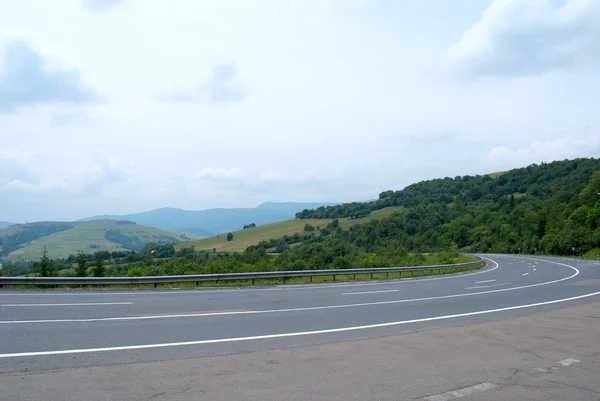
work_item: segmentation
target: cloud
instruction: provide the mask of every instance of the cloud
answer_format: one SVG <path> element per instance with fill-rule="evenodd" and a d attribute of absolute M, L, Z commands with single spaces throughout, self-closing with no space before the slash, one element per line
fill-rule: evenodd
<path fill-rule="evenodd" d="M 83 5 L 86 9 L 94 11 L 106 11 L 120 4 L 124 3 L 124 0 L 83 0 Z"/>
<path fill-rule="evenodd" d="M 227 62 L 221 64 L 213 65 L 211 72 L 211 78 L 191 91 L 186 91 L 164 95 L 160 98 L 165 101 L 189 103 L 196 103 L 225 104 L 235 102 L 239 102 L 245 99 L 246 93 L 236 81 L 238 75 L 236 62 Z"/>
<path fill-rule="evenodd" d="M 475 80 L 486 76 L 507 77 L 520 77 L 540 75 L 553 70 L 564 69 L 587 65 L 600 59 L 600 2 L 585 0 L 568 0 L 561 6 L 550 0 L 495 0 L 484 13 L 480 21 L 471 27 L 448 51 L 447 66 L 452 73 L 466 80 Z"/>
<path fill-rule="evenodd" d="M 277 172 L 270 171 L 262 174 L 260 175 L 261 179 L 268 181 L 278 180 L 283 179 L 283 175 L 282 174 Z"/>
<path fill-rule="evenodd" d="M 570 159 L 580 157 L 596 157 L 600 151 L 600 135 L 590 135 L 590 136 L 574 138 L 567 138 L 545 141 L 537 141 L 526 147 L 514 149 L 506 146 L 499 146 L 490 150 L 487 156 L 487 163 L 491 168 L 508 169 L 525 166 L 534 163 L 546 162 L 558 160 Z"/>
<path fill-rule="evenodd" d="M 242 178 L 246 176 L 243 170 L 239 168 L 223 169 L 219 168 L 205 168 L 199 172 L 197 176 L 202 179 L 221 179 Z"/>
<path fill-rule="evenodd" d="M 84 166 L 80 166 L 52 174 L 47 174 L 47 163 L 42 155 L 31 154 L 12 150 L 2 150 L 0 154 L 0 192 L 6 192 L 32 194 L 46 194 L 56 192 L 62 192 L 75 196 L 88 196 L 101 193 L 105 186 L 126 181 L 132 174 L 132 167 L 127 161 L 109 160 L 99 155 L 94 155 L 94 163 Z"/>
<path fill-rule="evenodd" d="M 42 54 L 35 49 L 32 44 L 23 39 L 17 38 L 12 38 L 4 43 L 3 63 L 0 60 L 0 113 L 11 112 L 19 108 L 42 104 L 58 103 L 85 104 L 97 102 L 99 97 L 96 91 L 84 84 L 77 70 L 62 68 L 52 68 Z"/>

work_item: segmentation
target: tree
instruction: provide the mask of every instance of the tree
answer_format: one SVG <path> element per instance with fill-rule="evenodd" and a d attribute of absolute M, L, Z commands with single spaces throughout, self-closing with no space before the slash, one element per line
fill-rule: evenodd
<path fill-rule="evenodd" d="M 307 232 L 311 232 L 315 230 L 315 228 L 312 224 L 306 223 L 304 227 L 304 231 Z"/>
<path fill-rule="evenodd" d="M 45 277 L 47 277 L 51 275 L 51 270 L 50 261 L 48 257 L 47 256 L 47 249 L 45 245 L 42 252 L 42 256 L 39 263 L 40 271 L 40 276 Z"/>
<path fill-rule="evenodd" d="M 77 265 L 76 270 L 76 275 L 80 277 L 85 277 L 87 273 L 87 255 L 82 252 L 77 253 L 76 261 Z"/>
<path fill-rule="evenodd" d="M 228 233 L 227 236 L 227 241 L 232 241 L 233 239 L 233 235 L 232 233 Z"/>
<path fill-rule="evenodd" d="M 95 264 L 93 269 L 92 271 L 94 276 L 97 277 L 103 277 L 105 273 L 105 271 L 104 260 L 99 258 L 95 260 Z"/>

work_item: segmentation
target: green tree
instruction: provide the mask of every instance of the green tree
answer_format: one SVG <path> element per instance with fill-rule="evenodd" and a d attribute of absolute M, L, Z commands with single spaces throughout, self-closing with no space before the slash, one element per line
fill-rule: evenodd
<path fill-rule="evenodd" d="M 80 277 L 85 277 L 87 273 L 87 255 L 82 252 L 79 252 L 76 257 L 76 261 L 77 265 L 76 270 L 76 275 Z"/>
<path fill-rule="evenodd" d="M 96 259 L 95 262 L 92 272 L 95 277 L 102 277 L 105 275 L 105 271 L 104 260 L 102 259 Z"/>
<path fill-rule="evenodd" d="M 39 263 L 40 272 L 40 276 L 45 277 L 47 277 L 51 275 L 51 265 L 50 260 L 47 256 L 47 249 L 45 245 L 42 252 L 42 256 Z"/>
<path fill-rule="evenodd" d="M 304 227 L 304 231 L 307 232 L 311 232 L 315 230 L 315 228 L 312 224 L 306 223 Z"/>
<path fill-rule="evenodd" d="M 233 239 L 233 235 L 232 233 L 228 233 L 227 236 L 227 241 L 232 241 Z"/>

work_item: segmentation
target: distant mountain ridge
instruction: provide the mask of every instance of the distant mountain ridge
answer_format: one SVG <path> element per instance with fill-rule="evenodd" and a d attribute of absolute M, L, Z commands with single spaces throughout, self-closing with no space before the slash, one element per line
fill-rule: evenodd
<path fill-rule="evenodd" d="M 296 213 L 306 209 L 313 209 L 322 206 L 333 206 L 340 203 L 296 202 L 265 202 L 254 208 L 217 208 L 195 211 L 191 211 L 175 208 L 162 208 L 134 214 L 94 216 L 82 219 L 79 221 L 105 220 L 103 219 L 125 220 L 166 230 L 204 237 L 241 229 L 246 224 L 254 223 L 258 225 L 266 224 L 294 218 Z"/>
<path fill-rule="evenodd" d="M 0 221 L 0 229 L 9 227 L 16 224 L 17 223 L 6 222 L 4 221 Z"/>

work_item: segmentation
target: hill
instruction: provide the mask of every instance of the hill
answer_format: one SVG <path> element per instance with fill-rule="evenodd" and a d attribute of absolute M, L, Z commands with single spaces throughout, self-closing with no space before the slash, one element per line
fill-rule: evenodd
<path fill-rule="evenodd" d="M 241 230 L 233 232 L 233 239 L 228 242 L 226 234 L 211 237 L 182 243 L 175 245 L 176 250 L 193 247 L 196 251 L 205 250 L 211 250 L 215 249 L 220 252 L 241 252 L 250 246 L 259 244 L 262 241 L 266 241 L 296 234 L 310 234 L 303 229 L 307 223 L 313 226 L 316 230 L 311 233 L 320 234 L 317 228 L 324 228 L 333 221 L 330 219 L 314 219 L 306 220 L 292 219 Z M 391 216 L 392 214 L 401 210 L 401 207 L 390 207 L 384 209 L 378 210 L 365 217 L 353 219 L 349 218 L 345 218 L 339 219 L 339 225 L 343 228 L 348 228 L 353 225 L 360 224 L 370 221 Z"/>
<path fill-rule="evenodd" d="M 253 223 L 261 225 L 294 218 L 295 214 L 303 209 L 334 205 L 335 203 L 266 202 L 254 208 L 216 208 L 197 211 L 191 211 L 173 208 L 163 208 L 140 213 L 117 216 L 98 216 L 86 218 L 80 221 L 88 221 L 108 219 L 132 221 L 141 224 L 181 233 L 187 233 L 195 236 L 204 237 L 241 229 L 244 225 Z"/>
<path fill-rule="evenodd" d="M 8 222 L 2 221 L 0 221 L 0 229 L 9 227 L 15 224 L 15 223 Z"/>
<path fill-rule="evenodd" d="M 171 232 L 126 221 L 106 220 L 66 223 L 64 222 L 44 222 L 16 225 L 0 230 L 0 257 L 10 260 L 34 260 L 40 257 L 42 249 L 46 246 L 49 258 L 65 258 L 70 254 L 75 254 L 79 251 L 90 253 L 105 250 L 112 251 L 125 249 L 138 251 L 151 242 L 162 244 L 178 242 L 184 240 L 181 236 Z"/>
<path fill-rule="evenodd" d="M 400 216 L 381 220 L 378 227 L 360 226 L 348 235 L 347 240 L 355 244 L 370 244 L 377 238 L 380 244 L 394 241 L 408 250 L 432 251 L 454 247 L 466 250 L 502 252 L 540 252 L 563 255 L 584 253 L 600 246 L 600 160 L 591 158 L 559 161 L 510 170 L 501 174 L 436 179 L 413 184 L 399 191 L 387 191 L 380 194 L 375 202 L 345 204 L 302 211 L 296 215 L 298 219 L 341 218 L 367 214 L 391 206 L 403 206 L 407 211 Z M 384 230 L 387 234 L 383 236 L 368 230 Z"/>

